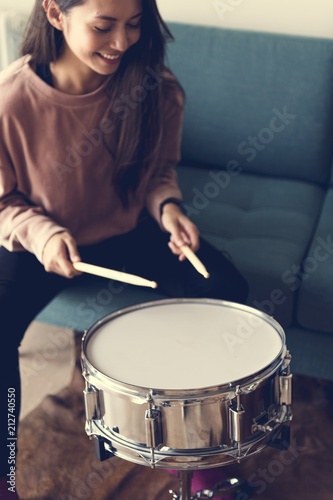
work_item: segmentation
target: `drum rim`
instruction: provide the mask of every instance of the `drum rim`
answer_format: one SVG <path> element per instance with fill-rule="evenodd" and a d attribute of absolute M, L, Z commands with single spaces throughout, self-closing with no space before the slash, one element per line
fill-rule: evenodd
<path fill-rule="evenodd" d="M 91 376 L 103 384 L 104 386 L 122 394 L 141 397 L 148 394 L 154 394 L 154 400 L 168 395 L 168 399 L 174 399 L 185 400 L 179 396 L 186 394 L 186 399 L 195 398 L 199 396 L 205 397 L 223 393 L 231 393 L 238 388 L 247 387 L 249 392 L 252 384 L 256 385 L 270 376 L 282 365 L 285 354 L 287 352 L 286 341 L 286 336 L 283 328 L 273 317 L 261 311 L 250 306 L 218 299 L 194 298 L 165 298 L 131 305 L 107 314 L 95 322 L 84 332 L 81 343 L 81 362 L 84 378 Z M 265 321 L 273 327 L 279 335 L 281 340 L 281 348 L 274 359 L 260 370 L 248 376 L 223 384 L 205 387 L 198 387 L 190 389 L 161 389 L 157 387 L 148 387 L 140 386 L 121 381 L 103 373 L 92 364 L 88 358 L 86 350 L 89 341 L 99 328 L 114 319 L 137 310 L 146 308 L 178 304 L 187 303 L 217 305 L 229 307 L 251 313 Z"/>

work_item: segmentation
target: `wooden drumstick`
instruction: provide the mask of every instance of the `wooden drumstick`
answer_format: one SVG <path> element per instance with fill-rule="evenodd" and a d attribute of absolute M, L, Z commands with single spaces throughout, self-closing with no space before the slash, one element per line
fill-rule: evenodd
<path fill-rule="evenodd" d="M 142 286 L 149 287 L 154 289 L 158 287 L 157 283 L 132 274 L 125 273 L 114 270 L 101 267 L 81 262 L 74 262 L 73 267 L 78 271 L 91 274 L 113 280 L 119 281 L 138 286 Z"/>
<path fill-rule="evenodd" d="M 194 252 L 191 249 L 188 245 L 184 245 L 180 248 L 183 253 L 191 263 L 195 269 L 207 279 L 211 276 L 210 275 L 205 267 Z"/>

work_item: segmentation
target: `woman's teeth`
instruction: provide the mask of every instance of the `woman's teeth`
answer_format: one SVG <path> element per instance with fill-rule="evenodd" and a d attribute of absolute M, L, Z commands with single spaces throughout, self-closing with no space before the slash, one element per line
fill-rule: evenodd
<path fill-rule="evenodd" d="M 115 60 L 119 58 L 121 56 L 117 55 L 113 55 L 105 54 L 101 53 L 102 56 L 107 59 L 111 60 Z"/>

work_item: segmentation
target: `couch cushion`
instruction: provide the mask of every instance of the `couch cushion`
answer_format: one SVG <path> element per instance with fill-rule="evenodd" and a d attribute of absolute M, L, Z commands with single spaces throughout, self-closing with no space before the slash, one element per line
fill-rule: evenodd
<path fill-rule="evenodd" d="M 291 325 L 296 294 L 290 290 L 290 284 L 285 282 L 285 273 L 295 265 L 299 265 L 304 257 L 305 249 L 309 246 L 320 211 L 324 195 L 322 188 L 305 182 L 241 173 L 235 173 L 227 179 L 224 171 L 186 166 L 179 166 L 179 179 L 189 216 L 199 227 L 202 235 L 219 249 L 229 253 L 240 270 L 248 279 L 250 286 L 250 294 L 248 305 L 261 309 L 273 316 L 285 327 Z M 205 263 L 208 270 L 210 263 Z"/>
<path fill-rule="evenodd" d="M 299 302 L 297 310 L 297 319 L 300 324 L 306 328 L 315 329 L 333 334 L 333 296 L 332 292 L 333 276 L 333 187 L 328 192 L 324 203 L 317 230 L 314 235 L 312 244 L 306 257 L 302 263 L 302 269 L 297 276 L 293 275 L 293 286 L 299 288 Z"/>
<path fill-rule="evenodd" d="M 199 26 L 170 23 L 170 28 L 176 40 L 168 46 L 169 64 L 183 86 L 187 96 L 184 126 L 182 157 L 184 161 L 197 162 L 223 169 L 235 159 L 247 172 L 325 183 L 329 182 L 332 148 L 333 126 L 333 94 L 332 90 L 333 74 L 333 40 L 241 31 Z"/>
<path fill-rule="evenodd" d="M 79 331 L 86 330 L 103 317 L 116 311 L 134 305 L 142 303 L 165 298 L 166 297 L 152 290 L 142 288 L 93 277 L 88 277 L 84 285 L 80 286 L 73 286 L 62 292 L 42 310 L 35 319 L 38 321 L 55 325 L 60 327 L 69 328 Z"/>
<path fill-rule="evenodd" d="M 333 381 L 333 366 L 332 359 L 333 337 L 329 334 L 314 330 L 309 330 L 298 327 L 285 329 L 287 346 L 290 351 L 292 357 L 291 368 L 291 372 L 311 377 L 317 377 Z"/>

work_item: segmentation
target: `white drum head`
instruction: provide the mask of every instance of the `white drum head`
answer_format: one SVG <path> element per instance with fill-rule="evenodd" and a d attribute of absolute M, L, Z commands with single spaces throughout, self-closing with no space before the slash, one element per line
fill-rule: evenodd
<path fill-rule="evenodd" d="M 275 321 L 257 310 L 229 302 L 194 299 L 186 301 L 182 299 L 177 302 L 166 300 L 142 304 L 135 309 L 115 316 L 101 324 L 88 339 L 85 355 L 87 359 L 94 368 L 113 380 L 132 385 L 151 389 L 172 390 L 184 390 L 210 387 L 232 383 L 256 374 L 272 364 L 282 352 L 284 337 L 283 331 Z"/>

